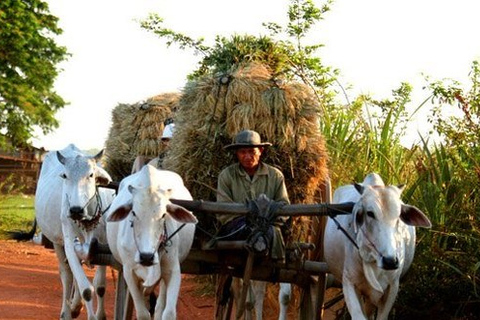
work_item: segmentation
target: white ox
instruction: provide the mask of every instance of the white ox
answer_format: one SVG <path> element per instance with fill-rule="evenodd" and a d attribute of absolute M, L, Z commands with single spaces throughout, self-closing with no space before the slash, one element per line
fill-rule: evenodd
<path fill-rule="evenodd" d="M 367 175 L 363 183 L 340 187 L 334 192 L 333 203 L 352 202 L 356 203 L 351 215 L 343 215 L 336 218 L 340 224 L 353 238 L 358 247 L 341 232 L 333 220 L 329 217 L 326 228 L 324 242 L 324 249 L 325 259 L 331 272 L 337 280 L 341 281 L 346 304 L 352 319 L 366 319 L 371 316 L 377 311 L 377 319 L 387 319 L 398 292 L 400 278 L 409 268 L 413 260 L 415 248 L 415 227 L 431 227 L 431 221 L 416 207 L 404 204 L 400 198 L 403 187 L 391 186 L 385 186 L 383 181 L 379 175 L 373 173 Z"/>
<path fill-rule="evenodd" d="M 171 203 L 169 198 L 192 200 L 191 195 L 184 185 L 181 177 L 172 171 L 159 170 L 150 165 L 145 165 L 140 171 L 124 178 L 121 182 L 118 194 L 107 213 L 107 233 L 108 243 L 114 257 L 123 267 L 123 275 L 133 299 L 137 319 L 152 319 L 145 302 L 145 298 L 155 287 L 160 281 L 160 293 L 157 300 L 154 319 L 176 319 L 176 305 L 180 288 L 181 277 L 180 262 L 185 259 L 192 245 L 197 219 L 193 214 L 182 207 Z"/>
<path fill-rule="evenodd" d="M 102 217 L 104 211 L 112 201 L 114 194 L 113 190 L 97 188 L 97 184 L 106 184 L 111 181 L 109 174 L 97 164 L 102 155 L 103 151 L 93 157 L 84 155 L 75 145 L 71 144 L 61 151 L 51 151 L 44 157 L 35 195 L 35 213 L 37 222 L 43 233 L 53 244 L 59 264 L 59 268 L 63 290 L 62 309 L 60 319 L 70 319 L 77 316 L 81 306 L 80 295 L 85 302 L 89 320 L 105 318 L 103 299 L 105 291 L 105 266 L 98 267 L 94 280 L 95 289 L 88 279 L 82 267 L 82 261 L 89 263 L 88 251 L 89 245 L 94 236 L 101 242 L 106 243 L 105 228 L 105 222 Z M 97 292 L 97 310 L 95 315 L 93 309 L 93 293 Z M 70 301 L 73 284 L 77 288 L 74 300 Z"/>

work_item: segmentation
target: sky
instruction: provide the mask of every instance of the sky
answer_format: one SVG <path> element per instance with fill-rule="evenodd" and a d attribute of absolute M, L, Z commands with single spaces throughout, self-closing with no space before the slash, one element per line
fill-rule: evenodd
<path fill-rule="evenodd" d="M 55 131 L 45 136 L 39 133 L 33 144 L 48 150 L 62 149 L 72 142 L 84 150 L 103 148 L 111 125 L 111 112 L 120 103 L 135 103 L 162 93 L 180 91 L 186 82 L 186 76 L 195 69 L 200 58 L 189 50 L 181 50 L 174 46 L 167 48 L 163 40 L 139 27 L 139 20 L 144 19 L 151 13 L 156 13 L 164 19 L 164 26 L 195 38 L 203 37 L 211 46 L 216 35 L 227 36 L 234 34 L 268 35 L 262 26 L 262 22 L 275 22 L 286 25 L 289 0 L 68 0 L 46 0 L 52 14 L 59 18 L 59 26 L 65 31 L 57 39 L 57 43 L 66 47 L 73 56 L 59 66 L 62 70 L 55 83 L 55 89 L 69 104 L 56 115 L 61 125 Z M 335 0 L 321 22 L 316 24 L 308 36 L 308 44 L 324 44 L 318 53 L 324 64 L 340 70 L 339 82 L 343 88 L 351 88 L 348 92 L 349 99 L 360 93 L 369 94 L 377 98 L 391 98 L 391 92 L 405 81 L 415 86 L 412 108 L 417 106 L 429 95 L 421 89 L 425 83 L 423 74 L 435 79 L 451 78 L 467 84 L 472 61 L 480 59 L 480 41 L 478 41 L 480 0 Z M 425 115 L 419 114 L 411 133 L 415 136 L 425 128 Z M 326 2 L 314 0 L 318 8 Z"/>

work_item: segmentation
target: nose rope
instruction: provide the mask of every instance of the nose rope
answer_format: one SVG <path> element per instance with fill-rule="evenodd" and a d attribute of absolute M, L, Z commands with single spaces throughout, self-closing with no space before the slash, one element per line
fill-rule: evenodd
<path fill-rule="evenodd" d="M 156 244 L 155 244 L 153 252 L 157 252 L 158 251 L 161 244 L 164 239 L 163 240 L 166 230 L 166 226 L 164 221 L 164 234 L 159 237 Z M 134 219 L 130 220 L 133 234 L 134 240 L 135 245 L 138 252 L 142 252 L 141 251 L 139 247 L 135 231 L 134 224 Z"/>
<path fill-rule="evenodd" d="M 155 246 L 155 248 L 154 252 L 159 251 L 162 249 L 166 251 L 168 253 L 167 249 L 165 248 L 171 245 L 170 240 L 187 224 L 185 223 L 184 223 L 178 227 L 169 237 L 168 235 L 166 223 L 166 219 L 164 218 L 163 217 L 164 223 L 164 232 L 159 238 Z M 133 229 L 134 242 L 137 249 L 140 253 L 140 251 L 135 233 L 134 222 L 133 220 L 130 220 L 131 224 L 131 228 Z"/>
<path fill-rule="evenodd" d="M 98 189 L 96 186 L 94 195 L 90 198 L 89 199 L 86 204 L 82 207 L 82 211 L 84 211 L 86 207 L 90 205 L 90 204 L 95 198 L 97 200 L 94 217 L 100 212 L 101 212 L 101 201 L 100 196 L 98 190 Z M 72 207 L 70 205 L 69 197 L 68 193 L 65 193 L 66 200 L 68 208 Z"/>
<path fill-rule="evenodd" d="M 81 228 L 86 231 L 90 231 L 97 227 L 97 226 L 100 221 L 101 216 L 105 213 L 109 206 L 104 210 L 102 212 L 102 204 L 100 196 L 97 185 L 95 188 L 95 193 L 87 202 L 82 208 L 82 211 L 84 211 L 86 207 L 90 205 L 95 198 L 96 202 L 94 214 L 91 219 L 87 220 L 73 220 L 77 226 Z M 70 203 L 68 194 L 65 194 L 66 198 L 67 205 L 70 209 Z"/>
<path fill-rule="evenodd" d="M 366 240 L 367 238 L 368 244 L 369 242 L 375 252 L 377 252 L 380 257 L 384 257 L 383 256 L 372 241 L 368 236 L 365 231 L 366 230 L 361 229 L 364 237 L 365 237 Z"/>

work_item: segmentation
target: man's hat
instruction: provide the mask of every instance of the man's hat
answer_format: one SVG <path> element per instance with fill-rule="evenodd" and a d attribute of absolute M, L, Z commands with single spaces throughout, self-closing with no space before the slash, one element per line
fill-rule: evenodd
<path fill-rule="evenodd" d="M 234 143 L 226 146 L 224 148 L 228 150 L 231 149 L 245 148 L 260 147 L 264 147 L 271 146 L 272 144 L 268 142 L 263 142 L 262 144 L 260 136 L 256 131 L 250 130 L 243 130 L 236 135 Z"/>

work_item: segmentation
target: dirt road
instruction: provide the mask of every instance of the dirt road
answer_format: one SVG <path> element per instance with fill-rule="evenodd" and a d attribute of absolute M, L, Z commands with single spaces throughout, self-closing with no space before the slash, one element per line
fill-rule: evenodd
<path fill-rule="evenodd" d="M 8 320 L 15 319 L 36 320 L 59 319 L 61 304 L 62 291 L 57 262 L 54 251 L 35 244 L 31 242 L 21 243 L 10 241 L 0 241 L 0 320 Z M 178 303 L 178 319 L 213 319 L 214 297 L 210 296 L 201 296 L 198 292 L 199 285 L 193 276 L 184 275 L 180 297 Z M 114 293 L 114 288 L 116 273 L 113 269 L 107 267 L 107 274 L 108 278 L 106 298 L 107 312 L 108 319 L 113 319 Z M 95 271 L 87 269 L 87 273 L 91 280 Z M 79 320 L 87 319 L 86 312 L 82 311 Z"/>
<path fill-rule="evenodd" d="M 61 304 L 62 291 L 57 262 L 54 251 L 31 242 L 19 243 L 12 241 L 0 240 L 0 320 L 40 320 L 59 319 Z M 182 275 L 182 286 L 177 308 L 177 316 L 179 320 L 213 319 L 214 309 L 214 296 L 199 293 L 205 286 L 199 283 L 199 277 L 188 275 Z M 107 315 L 108 319 L 113 319 L 115 285 L 117 273 L 111 268 L 107 268 L 107 291 L 106 295 Z M 275 308 L 264 308 L 264 320 L 276 319 L 278 315 L 276 297 L 275 292 L 269 292 L 267 298 Z M 289 311 L 289 319 L 296 319 L 295 311 L 292 306 Z M 336 318 L 331 311 L 326 311 L 325 320 Z M 88 276 L 92 279 L 95 271 L 85 268 Z M 84 309 L 78 319 L 83 320 L 87 319 Z"/>

